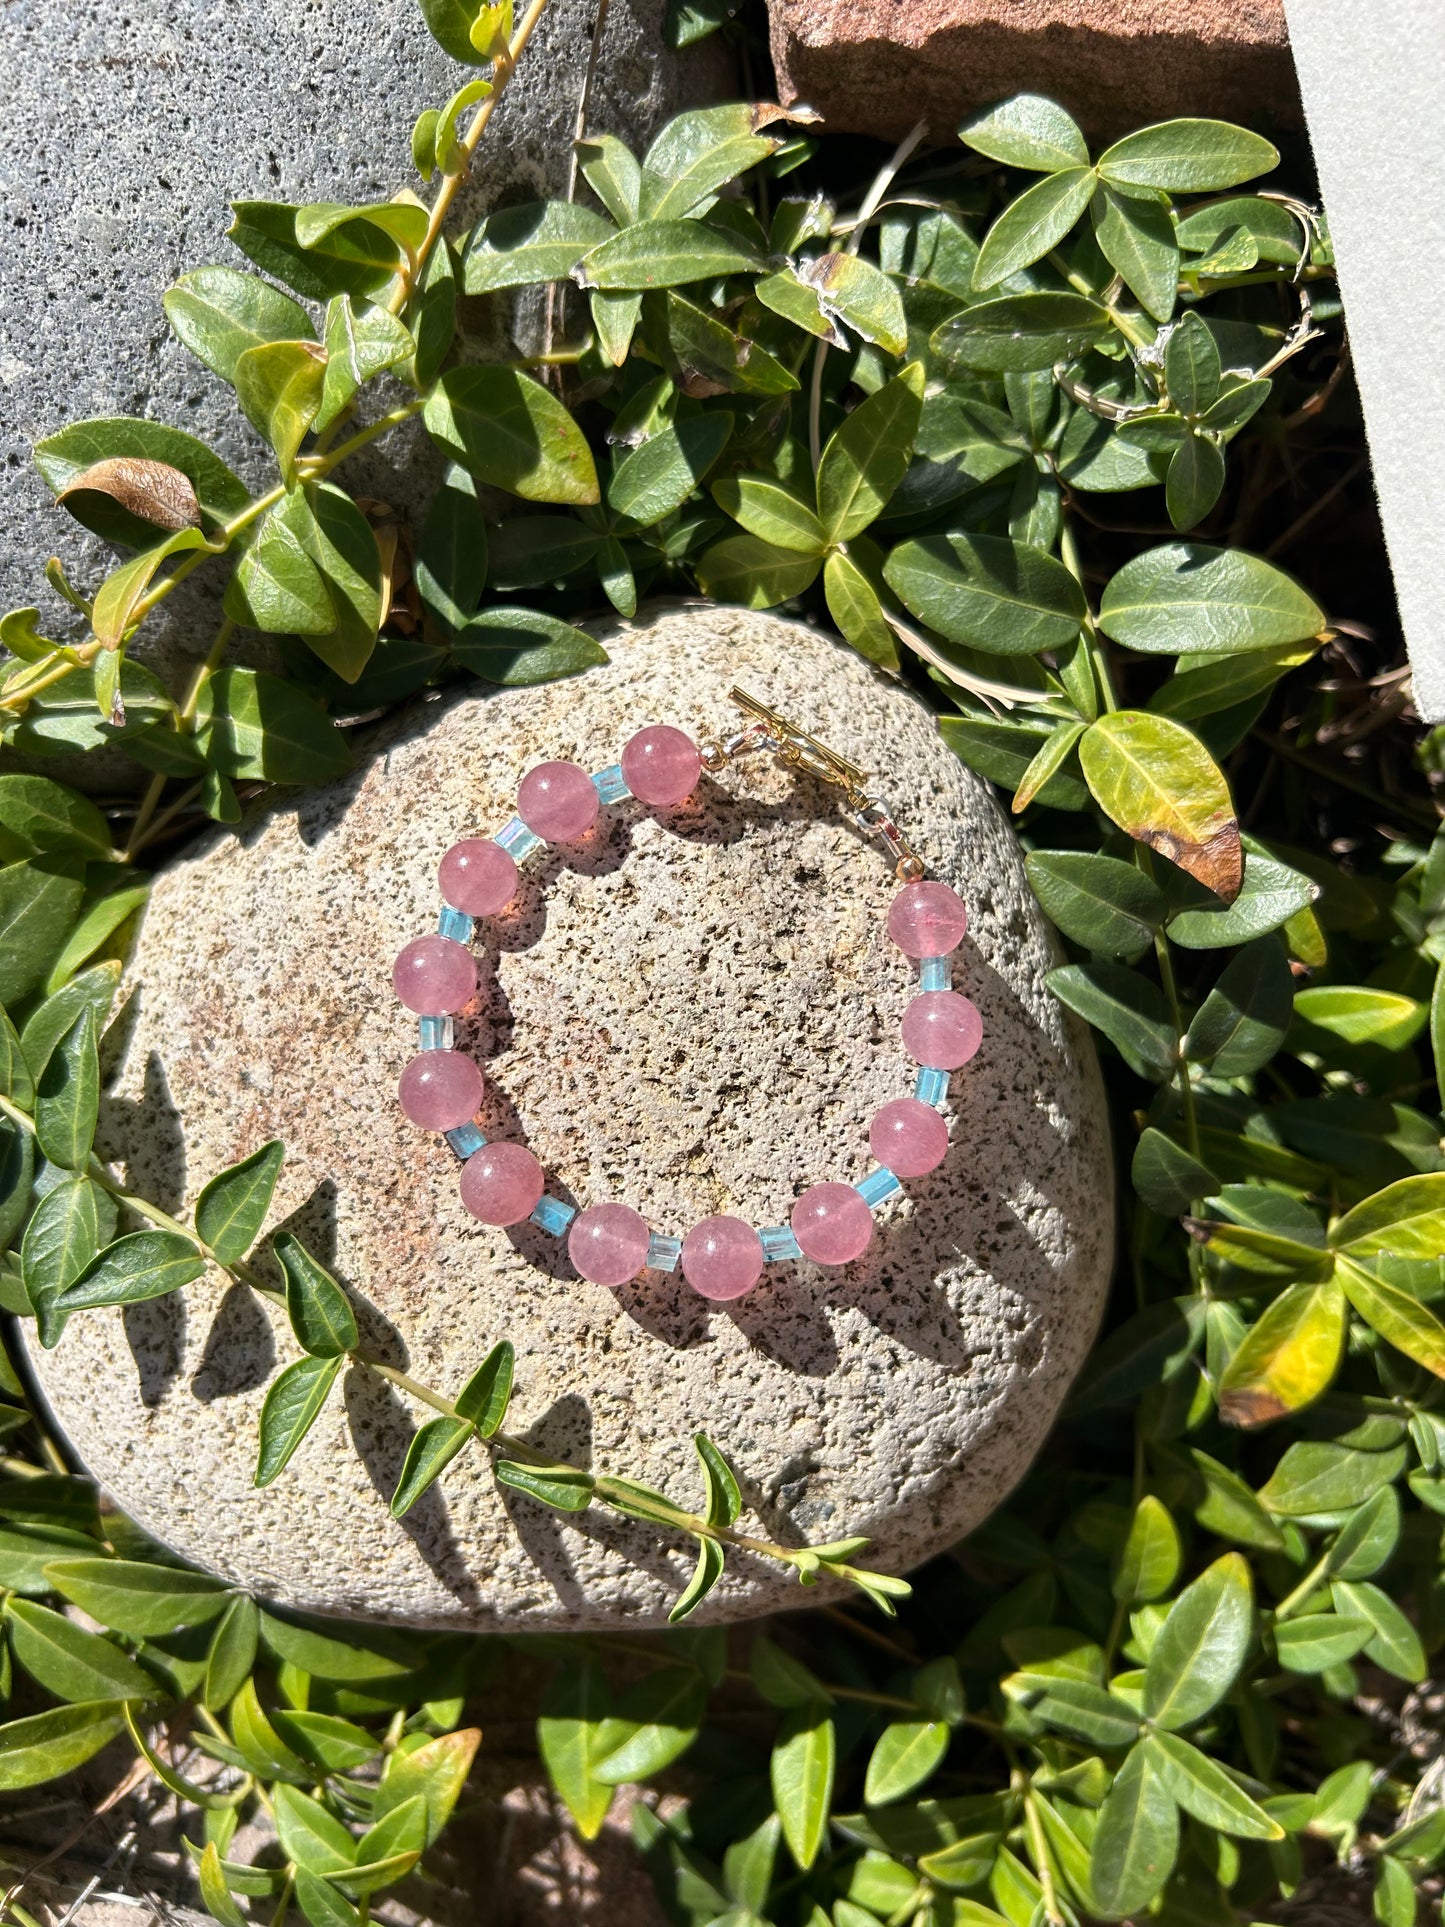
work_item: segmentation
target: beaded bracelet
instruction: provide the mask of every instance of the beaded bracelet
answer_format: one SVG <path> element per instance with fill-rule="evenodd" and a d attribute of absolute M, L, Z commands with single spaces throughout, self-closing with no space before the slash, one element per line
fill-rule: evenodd
<path fill-rule="evenodd" d="M 903 1190 L 900 1180 L 936 1169 L 948 1150 L 948 1126 L 939 1111 L 952 1072 L 979 1049 L 983 1027 L 973 1002 L 952 990 L 949 956 L 966 932 L 965 904 L 948 885 L 924 879 L 924 867 L 881 803 L 867 794 L 864 771 L 745 692 L 734 688 L 730 696 L 751 719 L 736 735 L 701 748 L 682 731 L 669 725 L 646 726 L 628 739 L 619 762 L 592 775 L 568 760 L 542 762 L 519 784 L 517 813 L 492 839 L 466 838 L 447 850 L 438 867 L 443 899 L 437 933 L 414 940 L 399 953 L 392 974 L 397 996 L 420 1020 L 420 1051 L 403 1070 L 399 1091 L 402 1109 L 419 1126 L 442 1132 L 463 1163 L 459 1193 L 470 1214 L 496 1227 L 529 1221 L 566 1244 L 577 1273 L 600 1286 L 620 1287 L 647 1269 L 682 1275 L 701 1296 L 718 1301 L 738 1299 L 758 1282 L 766 1265 L 804 1258 L 830 1267 L 851 1262 L 869 1246 L 877 1208 Z M 682 1238 L 652 1232 L 641 1214 L 625 1203 L 604 1202 L 580 1210 L 545 1191 L 542 1165 L 523 1143 L 487 1140 L 474 1121 L 483 1092 L 483 1076 L 471 1057 L 454 1049 L 452 1017 L 476 996 L 479 969 L 468 945 L 477 919 L 499 915 L 511 903 L 519 884 L 518 864 L 545 843 L 574 844 L 592 831 L 600 809 L 632 798 L 653 809 L 671 809 L 692 794 L 702 776 L 759 749 L 840 789 L 855 825 L 883 842 L 903 886 L 888 908 L 887 932 L 899 949 L 919 963 L 919 989 L 902 1018 L 903 1046 L 919 1065 L 913 1094 L 884 1103 L 871 1120 L 869 1142 L 877 1164 L 859 1183 L 817 1182 L 797 1197 L 788 1224 L 755 1228 L 732 1214 L 706 1217 Z"/>

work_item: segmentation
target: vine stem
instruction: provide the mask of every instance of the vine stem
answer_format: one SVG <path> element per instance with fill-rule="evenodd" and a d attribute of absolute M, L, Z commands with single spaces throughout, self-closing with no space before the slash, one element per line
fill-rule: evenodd
<path fill-rule="evenodd" d="M 547 0 L 532 0 L 505 54 L 498 54 L 494 66 L 493 92 L 481 103 L 461 143 L 461 163 L 456 171 L 445 176 L 432 206 L 426 233 L 387 303 L 388 311 L 398 316 L 406 305 L 418 278 L 440 236 L 445 219 L 468 172 L 473 155 L 527 45 L 546 8 Z"/>
<path fill-rule="evenodd" d="M 187 735 L 193 733 L 193 724 L 204 689 L 219 665 L 237 625 L 229 616 L 223 618 L 207 655 L 197 668 L 177 716 L 177 730 Z M 165 789 L 167 778 L 162 774 L 154 774 L 148 786 L 130 830 L 122 861 L 133 862 L 142 838 L 155 813 Z"/>

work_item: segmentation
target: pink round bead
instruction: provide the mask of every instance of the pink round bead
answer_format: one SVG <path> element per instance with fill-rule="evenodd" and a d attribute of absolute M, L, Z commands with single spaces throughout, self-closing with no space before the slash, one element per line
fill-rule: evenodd
<path fill-rule="evenodd" d="M 616 1203 L 594 1205 L 582 1210 L 573 1221 L 568 1240 L 569 1256 L 581 1276 L 602 1286 L 619 1287 L 637 1276 L 644 1267 L 650 1240 L 646 1221 L 632 1208 Z"/>
<path fill-rule="evenodd" d="M 621 768 L 629 789 L 640 801 L 651 806 L 666 807 L 682 802 L 695 788 L 701 772 L 701 759 L 696 744 L 682 731 L 667 724 L 642 728 L 630 738 L 622 751 Z"/>
<path fill-rule="evenodd" d="M 485 1145 L 465 1160 L 459 1184 L 461 1199 L 466 1209 L 483 1223 L 505 1227 L 528 1219 L 542 1194 L 544 1179 L 541 1165 L 531 1151 L 519 1143 L 503 1141 Z"/>
<path fill-rule="evenodd" d="M 416 1013 L 443 1014 L 461 1010 L 476 994 L 478 979 L 475 958 L 459 941 L 437 935 L 429 935 L 410 942 L 397 956 L 392 975 L 396 994 L 404 1006 Z"/>
<path fill-rule="evenodd" d="M 428 1130 L 452 1130 L 473 1117 L 480 1103 L 483 1087 L 482 1073 L 472 1059 L 457 1050 L 441 1049 L 421 1052 L 408 1062 L 399 1081 L 399 1101 L 406 1116 L 414 1123 Z"/>
<path fill-rule="evenodd" d="M 961 941 L 967 929 L 966 907 L 952 887 L 936 881 L 918 881 L 906 885 L 893 899 L 887 915 L 887 934 L 905 954 L 915 958 L 937 957 L 950 953 Z"/>
<path fill-rule="evenodd" d="M 526 826 L 546 841 L 564 843 L 583 838 L 597 818 L 600 797 L 587 772 L 575 763 L 557 760 L 540 763 L 524 776 L 518 789 L 518 812 Z"/>
<path fill-rule="evenodd" d="M 510 902 L 516 891 L 518 882 L 517 866 L 509 853 L 493 840 L 476 838 L 460 841 L 448 850 L 441 861 L 438 873 L 442 894 L 448 904 L 473 916 L 489 916 L 498 913 Z"/>
<path fill-rule="evenodd" d="M 905 1011 L 902 1024 L 903 1043 L 910 1056 L 923 1065 L 949 1070 L 959 1068 L 974 1056 L 982 1040 L 982 1023 L 977 1009 L 967 997 L 952 991 L 930 991 L 914 997 Z"/>
<path fill-rule="evenodd" d="M 853 1186 L 837 1182 L 826 1182 L 812 1186 L 797 1199 L 789 1218 L 794 1235 L 805 1257 L 827 1266 L 843 1265 L 858 1257 L 867 1247 L 873 1235 L 873 1216 L 866 1202 Z"/>
<path fill-rule="evenodd" d="M 702 1220 L 687 1233 L 682 1246 L 681 1267 L 687 1282 L 702 1296 L 715 1302 L 740 1298 L 757 1283 L 764 1266 L 764 1252 L 757 1232 L 743 1220 L 731 1215 L 714 1215 Z"/>
<path fill-rule="evenodd" d="M 905 1097 L 886 1103 L 875 1113 L 870 1125 L 869 1140 L 876 1161 L 901 1177 L 920 1176 L 935 1169 L 946 1155 L 949 1141 L 947 1124 L 935 1109 L 918 1099 Z"/>

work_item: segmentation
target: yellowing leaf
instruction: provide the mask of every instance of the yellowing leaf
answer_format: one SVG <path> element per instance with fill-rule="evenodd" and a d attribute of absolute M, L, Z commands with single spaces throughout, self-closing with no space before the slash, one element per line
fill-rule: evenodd
<path fill-rule="evenodd" d="M 1345 1296 L 1334 1279 L 1321 1283 L 1291 1284 L 1267 1309 L 1238 1346 L 1219 1383 L 1219 1411 L 1224 1422 L 1242 1426 L 1255 1426 L 1299 1410 L 1321 1395 L 1332 1381 L 1342 1355 L 1346 1325 Z"/>
<path fill-rule="evenodd" d="M 1243 854 L 1238 822 L 1224 776 L 1202 743 L 1187 729 L 1170 719 L 1140 711 L 1116 711 L 1093 722 L 1080 741 L 1079 754 L 1086 782 L 1101 808 L 1121 829 L 1169 858 L 1229 904 L 1238 895 L 1243 877 Z"/>

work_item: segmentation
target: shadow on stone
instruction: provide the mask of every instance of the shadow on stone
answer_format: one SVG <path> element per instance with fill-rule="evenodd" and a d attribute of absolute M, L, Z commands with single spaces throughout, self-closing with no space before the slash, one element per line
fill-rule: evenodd
<path fill-rule="evenodd" d="M 196 1398 L 207 1403 L 255 1390 L 267 1383 L 275 1370 L 276 1356 L 273 1329 L 265 1311 L 248 1285 L 236 1283 L 226 1292 L 208 1330 L 200 1363 L 189 1387 Z"/>

